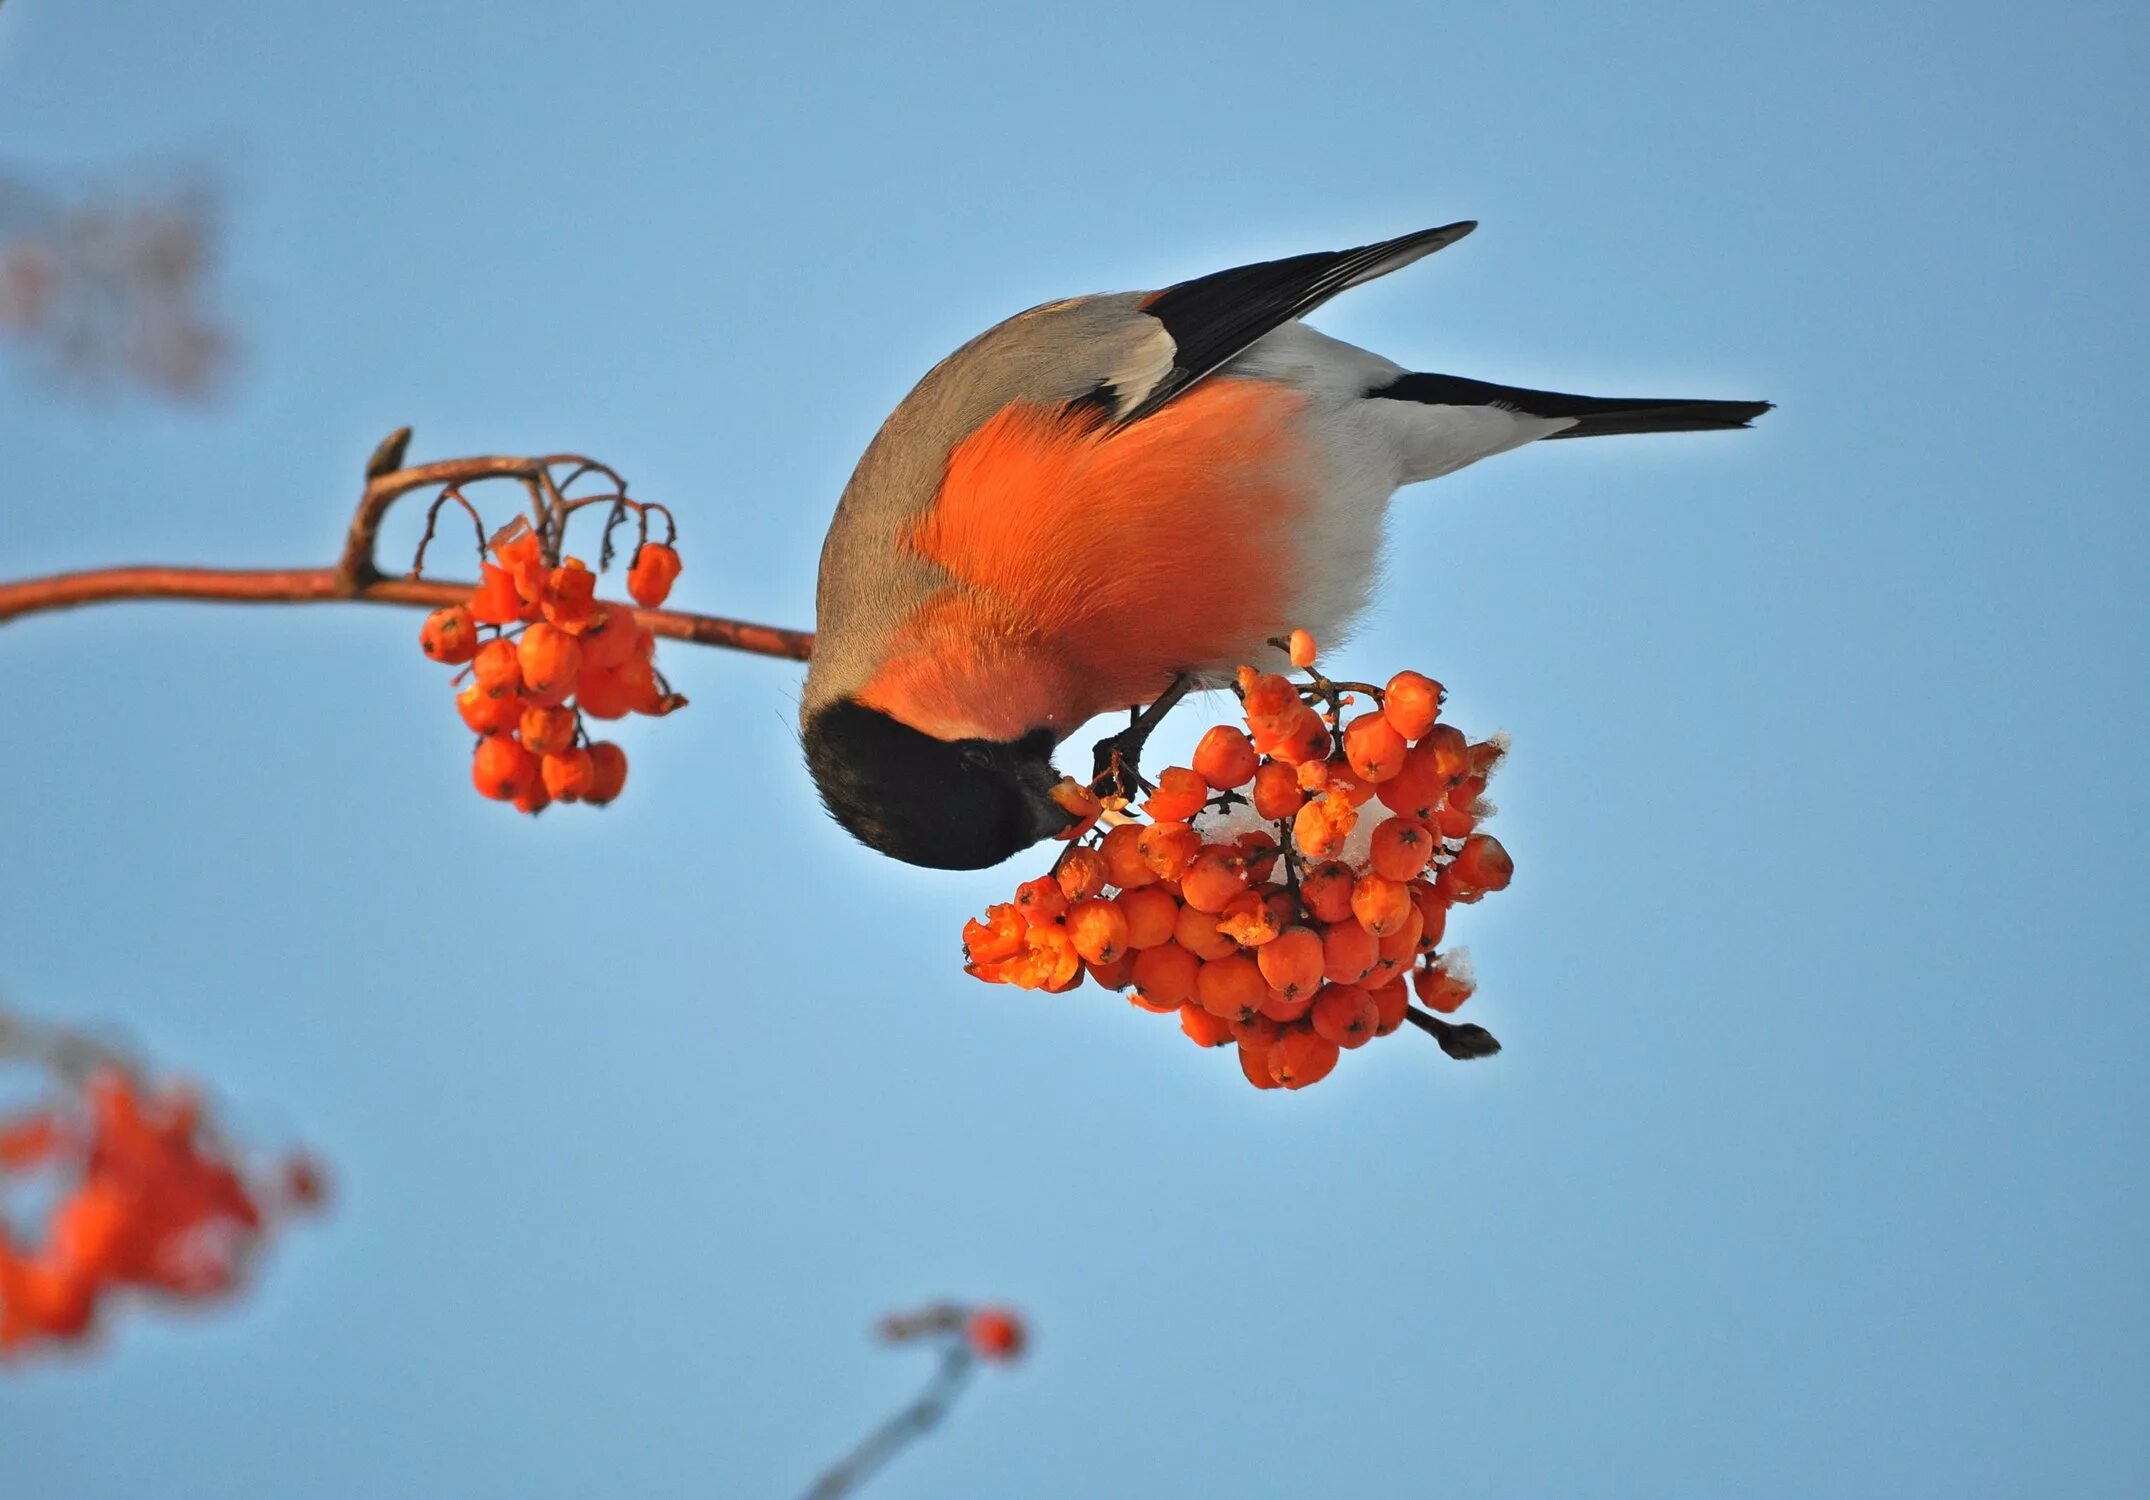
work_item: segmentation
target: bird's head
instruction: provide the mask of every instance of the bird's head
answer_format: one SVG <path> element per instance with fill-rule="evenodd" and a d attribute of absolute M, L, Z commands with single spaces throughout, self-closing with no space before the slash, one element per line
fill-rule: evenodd
<path fill-rule="evenodd" d="M 828 810 L 847 831 L 869 846 L 906 863 L 940 869 L 984 869 L 1068 827 L 1075 820 L 1050 795 L 1061 777 L 1050 759 L 1057 738 L 1050 729 L 1038 729 L 1011 741 L 936 738 L 850 696 L 814 708 L 804 719 L 802 737 L 809 768 Z"/>

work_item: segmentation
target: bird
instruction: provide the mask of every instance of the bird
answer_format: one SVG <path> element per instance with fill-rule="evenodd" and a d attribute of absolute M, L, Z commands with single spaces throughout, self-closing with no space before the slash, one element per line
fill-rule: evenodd
<path fill-rule="evenodd" d="M 1072 815 L 1055 800 L 1054 750 L 1096 715 L 1223 683 L 1295 627 L 1329 640 L 1368 605 L 1388 503 L 1397 490 L 1541 439 L 1746 428 L 1769 402 L 1585 397 L 1417 371 L 1319 332 L 1300 321 L 1331 298 L 1456 243 L 1478 227 L 1468 219 L 1368 245 L 1243 265 L 1155 290 L 1080 296 L 1033 306 L 972 338 L 921 378 L 872 438 L 837 504 L 819 559 L 815 638 L 799 708 L 805 762 L 830 815 L 864 845 L 915 867 L 985 869 L 1070 826 Z"/>

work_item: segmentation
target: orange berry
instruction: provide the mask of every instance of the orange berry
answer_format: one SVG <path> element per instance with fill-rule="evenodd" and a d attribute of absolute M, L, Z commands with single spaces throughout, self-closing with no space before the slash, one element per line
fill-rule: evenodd
<path fill-rule="evenodd" d="M 1357 985 L 1329 984 L 1315 996 L 1309 1019 L 1315 1033 L 1342 1048 L 1355 1048 L 1372 1038 L 1380 1019 L 1379 1009 L 1369 991 Z"/>
<path fill-rule="evenodd" d="M 458 605 L 436 610 L 428 615 L 421 629 L 420 643 L 424 654 L 433 660 L 448 664 L 459 664 L 472 660 L 478 649 L 477 623 L 468 605 Z"/>
<path fill-rule="evenodd" d="M 1383 713 L 1393 727 L 1407 740 L 1416 741 L 1426 734 L 1438 718 L 1443 692 L 1439 683 L 1414 671 L 1403 671 L 1394 675 L 1385 686 Z"/>
<path fill-rule="evenodd" d="M 1470 749 L 1463 735 L 1451 725 L 1435 724 L 1421 740 L 1418 748 L 1427 755 L 1433 772 L 1445 781 L 1451 781 L 1470 773 Z"/>
<path fill-rule="evenodd" d="M 1162 1002 L 1151 999 L 1143 990 L 1137 988 L 1128 991 L 1127 997 L 1132 1005 L 1153 1013 L 1164 1014 L 1177 1013 L 1181 1008 L 1178 1002 Z"/>
<path fill-rule="evenodd" d="M 522 744 L 534 754 L 544 756 L 565 750 L 573 743 L 576 727 L 576 716 L 572 710 L 564 707 L 532 705 L 521 709 L 518 720 L 519 736 Z"/>
<path fill-rule="evenodd" d="M 1269 1060 L 1272 1043 L 1253 1044 L 1242 1040 L 1238 1047 L 1238 1054 L 1244 1075 L 1253 1086 L 1259 1089 L 1274 1089 L 1280 1087 L 1270 1072 Z"/>
<path fill-rule="evenodd" d="M 1069 902 L 1056 881 L 1047 875 L 1020 883 L 1014 893 L 1014 904 L 1027 922 L 1034 926 L 1061 921 L 1069 911 Z"/>
<path fill-rule="evenodd" d="M 1293 765 L 1326 759 L 1332 748 L 1332 741 L 1328 728 L 1319 715 L 1302 704 L 1296 714 L 1290 715 L 1274 734 L 1256 734 L 1255 745 L 1260 752 Z"/>
<path fill-rule="evenodd" d="M 982 1308 L 972 1313 L 966 1324 L 965 1335 L 972 1350 L 983 1358 L 995 1361 L 1008 1361 L 1020 1356 L 1025 1346 L 1026 1332 L 1021 1320 L 1010 1310 L 998 1308 Z"/>
<path fill-rule="evenodd" d="M 497 697 L 490 695 L 474 681 L 458 693 L 456 700 L 458 711 L 465 724 L 482 735 L 516 729 L 525 707 L 513 693 Z"/>
<path fill-rule="evenodd" d="M 1154 883 L 1159 878 L 1142 857 L 1139 843 L 1145 828 L 1141 825 L 1129 823 L 1110 828 L 1098 848 L 1107 863 L 1109 884 L 1124 892 Z"/>
<path fill-rule="evenodd" d="M 1055 876 L 1064 895 L 1071 902 L 1098 895 L 1108 883 L 1106 861 L 1097 850 L 1088 846 L 1078 846 L 1066 852 L 1058 863 Z"/>
<path fill-rule="evenodd" d="M 1134 967 L 1134 980 L 1145 995 L 1155 1001 L 1185 1005 L 1193 998 L 1195 984 L 1201 961 L 1176 943 L 1168 942 L 1138 951 Z"/>
<path fill-rule="evenodd" d="M 581 636 L 592 624 L 596 611 L 594 592 L 596 577 L 580 559 L 571 557 L 549 573 L 542 598 L 542 612 L 547 622 L 574 635 Z"/>
<path fill-rule="evenodd" d="M 1406 818 L 1391 818 L 1377 826 L 1371 840 L 1369 861 L 1375 871 L 1391 880 L 1410 881 L 1422 872 L 1432 856 L 1435 846 L 1431 832 L 1422 823 Z"/>
<path fill-rule="evenodd" d="M 1087 834 L 1100 818 L 1103 809 L 1099 798 L 1086 786 L 1070 777 L 1062 777 L 1049 794 L 1054 803 L 1070 814 L 1074 821 L 1054 836 L 1062 840 L 1076 840 Z"/>
<path fill-rule="evenodd" d="M 541 778 L 516 795 L 512 804 L 518 811 L 528 815 L 534 815 L 549 806 L 553 799 Z"/>
<path fill-rule="evenodd" d="M 1429 1009 L 1443 1014 L 1452 1013 L 1469 999 L 1476 987 L 1469 975 L 1452 972 L 1446 959 L 1419 970 L 1413 976 L 1412 984 L 1420 1002 Z"/>
<path fill-rule="evenodd" d="M 1351 918 L 1351 895 L 1356 878 L 1349 867 L 1337 862 L 1327 862 L 1316 866 L 1303 875 L 1300 886 L 1300 896 L 1310 914 L 1322 923 L 1342 922 Z"/>
<path fill-rule="evenodd" d="M 542 555 L 537 534 L 526 529 L 504 541 L 496 540 L 493 549 L 501 564 L 512 576 L 519 595 L 525 601 L 533 605 L 541 601 L 548 570 Z"/>
<path fill-rule="evenodd" d="M 505 569 L 486 562 L 481 567 L 481 582 L 473 594 L 468 606 L 475 622 L 494 625 L 507 625 L 523 620 L 525 605 L 515 588 L 512 575 Z"/>
<path fill-rule="evenodd" d="M 1303 793 L 1312 794 L 1326 790 L 1330 777 L 1330 763 L 1326 760 L 1303 762 L 1294 768 L 1294 779 Z"/>
<path fill-rule="evenodd" d="M 1215 1047 L 1233 1041 L 1230 1024 L 1227 1020 L 1192 1004 L 1183 1004 L 1180 1009 L 1183 1032 L 1200 1047 Z"/>
<path fill-rule="evenodd" d="M 1133 982 L 1133 951 L 1124 949 L 1113 962 L 1101 964 L 1086 961 L 1086 967 L 1090 975 L 1101 987 L 1112 990 L 1126 990 Z"/>
<path fill-rule="evenodd" d="M 581 749 L 568 750 L 545 754 L 541 760 L 541 772 L 545 789 L 549 797 L 563 801 L 577 801 L 596 784 L 594 763 L 588 751 Z"/>
<path fill-rule="evenodd" d="M 1505 889 L 1513 876 L 1513 860 L 1497 839 L 1487 834 L 1476 834 L 1467 839 L 1452 864 L 1459 880 L 1479 890 L 1490 892 Z"/>
<path fill-rule="evenodd" d="M 473 758 L 473 782 L 479 792 L 488 798 L 505 801 L 512 800 L 540 784 L 539 761 L 509 733 L 488 734 L 478 745 Z"/>
<path fill-rule="evenodd" d="M 1378 938 L 1378 959 L 1366 983 L 1370 986 L 1405 974 L 1411 966 L 1419 950 L 1419 942 L 1423 929 L 1423 918 L 1415 902 L 1407 902 L 1407 915 L 1404 924 L 1391 933 Z"/>
<path fill-rule="evenodd" d="M 1243 1020 L 1257 1013 L 1268 995 L 1268 989 L 1254 960 L 1242 955 L 1235 954 L 1203 963 L 1195 980 L 1195 1000 L 1204 1010 L 1231 1020 Z"/>
<path fill-rule="evenodd" d="M 1303 628 L 1293 630 L 1288 637 L 1288 656 L 1293 666 L 1301 670 L 1312 667 L 1317 657 L 1317 644 L 1312 634 Z"/>
<path fill-rule="evenodd" d="M 1402 817 L 1418 820 L 1430 819 L 1444 803 L 1449 781 L 1436 767 L 1437 753 L 1422 742 L 1409 751 L 1398 775 L 1375 786 L 1376 794 L 1386 808 Z"/>
<path fill-rule="evenodd" d="M 1406 739 L 1381 712 L 1371 712 L 1354 719 L 1343 732 L 1343 750 L 1351 768 L 1364 782 L 1376 784 L 1394 777 L 1400 772 L 1410 747 Z"/>
<path fill-rule="evenodd" d="M 1369 991 L 1377 1007 L 1378 1020 L 1375 1030 L 1375 1036 L 1385 1036 L 1397 1030 L 1404 1022 L 1408 1011 L 1410 992 L 1405 980 L 1399 976 Z"/>
<path fill-rule="evenodd" d="M 1142 830 L 1136 844 L 1144 862 L 1162 880 L 1180 880 L 1204 846 L 1201 836 L 1185 821 L 1172 820 L 1153 823 Z"/>
<path fill-rule="evenodd" d="M 623 605 L 605 604 L 596 607 L 581 635 L 585 668 L 612 669 L 621 666 L 635 653 L 641 626 L 633 611 Z"/>
<path fill-rule="evenodd" d="M 1263 1015 L 1284 1025 L 1288 1025 L 1303 1018 L 1311 1007 L 1315 988 L 1310 988 L 1303 992 L 1289 996 L 1277 989 L 1270 989 L 1261 1008 Z"/>
<path fill-rule="evenodd" d="M 586 665 L 576 680 L 574 699 L 586 716 L 606 720 L 616 720 L 624 717 L 632 708 L 633 698 L 629 688 L 617 669 L 590 667 Z"/>
<path fill-rule="evenodd" d="M 1234 846 L 1209 846 L 1197 856 L 1180 882 L 1182 899 L 1186 905 L 1196 910 L 1214 915 L 1221 912 L 1229 900 L 1247 887 L 1248 879 L 1246 860 Z"/>
<path fill-rule="evenodd" d="M 1332 795 L 1346 798 L 1352 807 L 1357 808 L 1372 800 L 1378 790 L 1378 784 L 1364 779 L 1345 761 L 1331 760 L 1326 790 Z"/>
<path fill-rule="evenodd" d="M 1379 957 L 1378 940 L 1354 920 L 1327 925 L 1323 930 L 1324 978 L 1333 983 L 1356 984 L 1368 976 Z"/>
<path fill-rule="evenodd" d="M 1259 883 L 1266 880 L 1273 874 L 1281 853 L 1281 848 L 1274 837 L 1266 831 L 1257 829 L 1238 834 L 1233 841 L 1245 862 L 1250 881 Z"/>
<path fill-rule="evenodd" d="M 1123 892 L 1114 899 L 1128 923 L 1128 946 L 1136 950 L 1152 948 L 1172 940 L 1180 909 L 1179 903 L 1169 892 L 1154 886 Z"/>
<path fill-rule="evenodd" d="M 1290 1000 L 1310 995 L 1320 986 L 1326 962 L 1321 935 L 1304 925 L 1285 928 L 1273 941 L 1261 946 L 1254 957 L 1268 987 Z"/>
<path fill-rule="evenodd" d="M 1305 795 L 1298 786 L 1293 766 L 1277 761 L 1265 761 L 1254 774 L 1251 798 L 1257 816 L 1274 821 L 1289 819 L 1304 805 Z"/>
<path fill-rule="evenodd" d="M 1081 978 L 1081 960 L 1065 927 L 1055 922 L 1031 925 L 1024 934 L 1028 952 L 1008 977 L 1011 982 L 1024 989 L 1043 989 L 1056 992 L 1069 988 Z"/>
<path fill-rule="evenodd" d="M 1265 1050 L 1282 1036 L 1284 1025 L 1256 1010 L 1252 1015 L 1232 1021 L 1232 1028 L 1235 1039 L 1243 1046 L 1256 1046 Z"/>
<path fill-rule="evenodd" d="M 967 960 L 971 966 L 995 964 L 1019 957 L 1027 951 L 1027 924 L 1012 903 L 996 903 L 988 907 L 982 919 L 968 919 L 961 933 Z"/>
<path fill-rule="evenodd" d="M 1273 1079 L 1284 1088 L 1296 1089 L 1318 1082 L 1333 1070 L 1340 1054 L 1339 1046 L 1309 1030 L 1295 1029 L 1285 1033 L 1270 1049 L 1269 1060 Z"/>
<path fill-rule="evenodd" d="M 1468 837 L 1476 828 L 1479 819 L 1470 811 L 1459 811 L 1443 804 L 1433 812 L 1431 821 L 1435 832 L 1445 840 L 1461 840 Z"/>
<path fill-rule="evenodd" d="M 1219 916 L 1183 906 L 1177 912 L 1173 940 L 1197 957 L 1206 960 L 1222 958 L 1236 953 L 1239 947 L 1232 938 L 1219 930 Z"/>
<path fill-rule="evenodd" d="M 641 606 L 653 608 L 662 604 L 668 596 L 672 585 L 681 571 L 681 562 L 676 552 L 668 545 L 648 543 L 640 547 L 629 570 L 627 585 L 630 596 Z"/>
<path fill-rule="evenodd" d="M 1314 860 L 1330 860 L 1341 852 L 1357 820 L 1357 814 L 1347 798 L 1324 793 L 1301 808 L 1293 821 L 1294 840 L 1301 852 Z"/>
<path fill-rule="evenodd" d="M 1145 811 L 1155 823 L 1190 820 L 1203 809 L 1208 799 L 1208 785 L 1201 776 L 1191 769 L 1175 766 L 1166 768 L 1158 777 L 1158 787 L 1143 804 Z"/>
<path fill-rule="evenodd" d="M 1277 674 L 1261 674 L 1243 666 L 1237 677 L 1249 730 L 1257 740 L 1285 727 L 1284 720 L 1294 715 L 1303 705 L 1298 690 L 1289 679 Z"/>
<path fill-rule="evenodd" d="M 1354 917 L 1375 939 L 1386 937 L 1402 927 L 1412 911 L 1413 904 L 1406 884 L 1375 873 L 1369 873 L 1358 878 L 1353 887 L 1351 906 Z"/>
<path fill-rule="evenodd" d="M 473 680 L 489 697 L 513 696 L 521 687 L 521 668 L 518 650 L 515 642 L 502 638 L 488 642 L 476 652 L 472 664 Z"/>
<path fill-rule="evenodd" d="M 1431 884 L 1421 880 L 1411 883 L 1412 898 L 1423 920 L 1417 946 L 1420 953 L 1430 951 L 1438 946 L 1445 934 L 1448 905 Z"/>
<path fill-rule="evenodd" d="M 1109 965 L 1120 959 L 1127 951 L 1128 924 L 1125 916 L 1112 901 L 1089 897 L 1068 907 L 1067 929 L 1077 951 L 1086 962 L 1095 965 Z"/>
<path fill-rule="evenodd" d="M 603 805 L 613 801 L 624 787 L 628 766 L 624 751 L 615 743 L 601 741 L 588 744 L 593 766 L 593 780 L 590 789 L 583 793 L 584 803 Z"/>
<path fill-rule="evenodd" d="M 1458 780 L 1448 791 L 1446 801 L 1448 806 L 1458 812 L 1474 812 L 1476 803 L 1485 795 L 1487 785 L 1485 777 L 1473 775 Z"/>
<path fill-rule="evenodd" d="M 524 632 L 517 649 L 524 697 L 535 703 L 557 704 L 573 693 L 581 667 L 581 646 L 574 636 L 548 623 L 531 624 Z"/>
<path fill-rule="evenodd" d="M 1255 775 L 1261 761 L 1249 739 L 1241 730 L 1220 723 L 1207 730 L 1199 742 L 1191 759 L 1193 768 L 1211 788 L 1221 791 L 1241 788 Z"/>
<path fill-rule="evenodd" d="M 1469 745 L 1471 774 L 1482 779 L 1489 779 L 1506 754 L 1507 746 L 1499 740 L 1493 740 Z"/>
<path fill-rule="evenodd" d="M 1216 925 L 1218 931 L 1239 947 L 1254 948 L 1267 945 L 1279 935 L 1281 928 L 1262 891 L 1248 890 L 1232 898 L 1226 905 Z"/>

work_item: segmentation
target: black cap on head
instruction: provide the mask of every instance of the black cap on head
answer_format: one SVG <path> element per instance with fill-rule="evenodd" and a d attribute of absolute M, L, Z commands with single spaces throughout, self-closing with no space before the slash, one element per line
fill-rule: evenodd
<path fill-rule="evenodd" d="M 938 739 L 847 697 L 817 709 L 805 719 L 802 738 L 809 767 L 829 813 L 848 831 L 870 847 L 910 864 L 943 869 L 984 869 L 1066 827 L 1073 819 L 1049 795 L 1060 776 L 1050 760 L 1056 737 L 1043 728 L 1012 742 Z"/>

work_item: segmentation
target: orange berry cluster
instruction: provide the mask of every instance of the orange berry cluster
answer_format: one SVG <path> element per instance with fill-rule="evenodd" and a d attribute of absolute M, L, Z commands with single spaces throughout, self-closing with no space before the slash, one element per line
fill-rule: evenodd
<path fill-rule="evenodd" d="M 1434 1035 L 1451 1057 L 1485 1056 L 1498 1046 L 1483 1029 L 1443 1023 L 1475 988 L 1462 954 L 1442 951 L 1450 910 L 1508 886 L 1514 868 L 1506 850 L 1479 825 L 1494 811 L 1483 796 L 1506 747 L 1499 738 L 1474 743 L 1441 719 L 1441 685 L 1416 672 L 1399 672 L 1384 686 L 1335 683 L 1314 671 L 1314 641 L 1299 630 L 1283 645 L 1307 682 L 1241 667 L 1236 683 L 1246 726 L 1214 725 L 1200 740 L 1189 766 L 1164 769 L 1140 806 L 1146 820 L 1070 781 L 1055 796 L 1080 818 L 1051 874 L 1027 881 L 963 930 L 968 972 L 984 980 L 1061 993 L 1088 976 L 1147 1011 L 1178 1016 L 1183 1032 L 1201 1047 L 1235 1044 L 1245 1076 L 1256 1088 L 1300 1088 L 1327 1077 L 1343 1053 L 1411 1022 Z M 1344 709 L 1362 695 L 1375 707 L 1347 720 Z"/>
<path fill-rule="evenodd" d="M 0 1189 L 46 1174 L 61 1179 L 56 1193 L 40 1188 L 34 1196 L 53 1205 L 38 1249 L 19 1248 L 0 1214 L 0 1357 L 38 1345 L 78 1343 L 92 1335 L 101 1303 L 114 1293 L 135 1290 L 187 1301 L 215 1299 L 238 1289 L 277 1216 L 314 1207 L 325 1193 L 320 1168 L 303 1155 L 287 1159 L 269 1182 L 250 1182 L 227 1156 L 195 1096 L 183 1088 L 149 1092 L 117 1067 L 92 1072 L 77 1099 L 0 1122 Z"/>
<path fill-rule="evenodd" d="M 520 519 L 492 539 L 480 582 L 468 602 L 432 612 L 421 629 L 420 646 L 433 661 L 466 666 L 456 704 L 465 723 L 480 736 L 473 757 L 472 780 L 479 793 L 533 815 L 554 801 L 605 805 L 621 794 L 627 775 L 627 756 L 616 743 L 589 738 L 586 719 L 617 720 L 631 712 L 661 716 L 687 704 L 670 690 L 654 667 L 654 635 L 627 604 L 596 599 L 596 575 L 576 556 L 551 563 L 538 533 Z M 671 545 L 643 542 L 628 569 L 627 590 L 636 603 L 651 609 L 663 603 L 682 564 Z"/>

